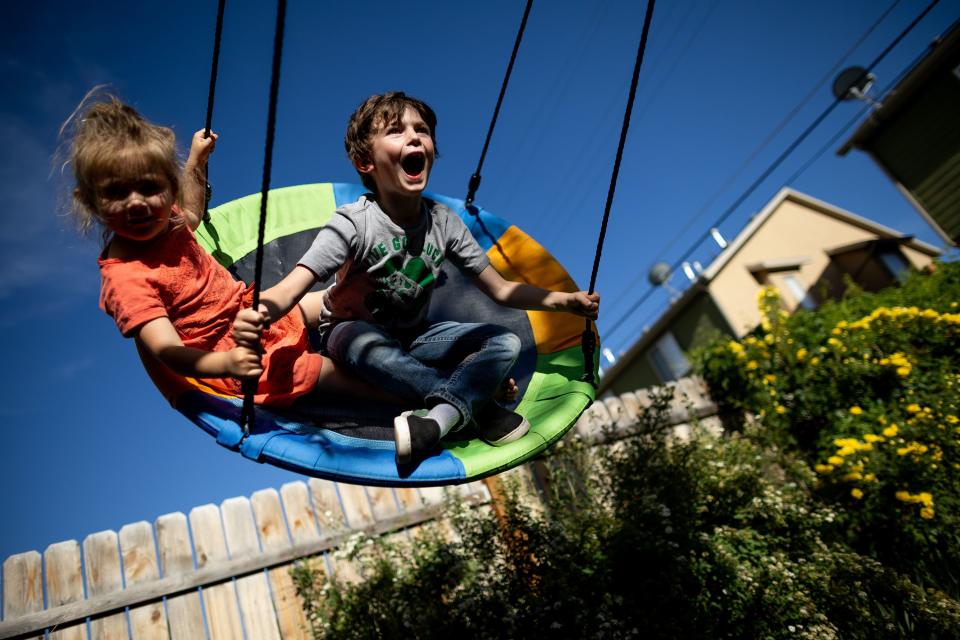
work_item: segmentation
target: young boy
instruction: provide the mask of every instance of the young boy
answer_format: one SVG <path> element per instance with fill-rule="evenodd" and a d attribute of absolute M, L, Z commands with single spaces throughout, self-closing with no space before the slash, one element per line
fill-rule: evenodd
<path fill-rule="evenodd" d="M 433 450 L 445 434 L 475 419 L 480 437 L 492 445 L 504 445 L 521 437 L 530 429 L 526 419 L 491 400 L 519 356 L 520 340 L 503 327 L 485 323 L 427 322 L 427 309 L 443 261 L 448 258 L 494 301 L 513 308 L 565 311 L 596 319 L 598 312 L 599 294 L 554 292 L 502 279 L 455 211 L 422 197 L 436 156 L 435 140 L 436 116 L 428 105 L 398 91 L 370 97 L 351 115 L 345 138 L 346 150 L 363 183 L 372 192 L 339 209 L 292 272 L 277 285 L 262 293 L 262 316 L 249 310 L 237 317 L 238 334 L 255 333 L 264 324 L 289 312 L 313 285 L 336 273 L 336 283 L 327 290 L 320 313 L 321 340 L 328 355 L 380 389 L 425 409 L 401 414 L 394 421 L 397 464 L 408 464 Z"/>

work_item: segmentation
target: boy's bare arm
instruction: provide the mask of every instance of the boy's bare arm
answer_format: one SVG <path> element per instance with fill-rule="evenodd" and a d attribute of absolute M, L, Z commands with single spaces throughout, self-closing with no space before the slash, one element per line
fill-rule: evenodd
<path fill-rule="evenodd" d="M 189 156 L 185 165 L 181 182 L 182 205 L 181 210 L 186 222 L 191 230 L 195 230 L 201 222 L 206 202 L 206 168 L 209 156 L 213 151 L 217 137 L 215 133 L 211 133 L 209 138 L 204 138 L 204 130 L 199 130 L 193 136 Z"/>
<path fill-rule="evenodd" d="M 314 273 L 305 267 L 299 265 L 279 283 L 261 293 L 259 310 L 242 309 L 235 318 L 233 326 L 233 338 L 238 345 L 254 350 L 259 350 L 260 338 L 264 329 L 272 322 L 284 316 L 303 299 L 304 314 L 307 319 L 308 326 L 315 327 L 319 318 L 320 308 L 318 296 L 307 295 L 307 291 L 315 284 L 316 280 Z M 316 317 L 312 316 L 315 311 Z"/>
<path fill-rule="evenodd" d="M 262 292 L 260 298 L 260 303 L 265 309 L 265 320 L 268 324 L 284 316 L 301 301 L 310 289 L 317 281 L 316 275 L 309 269 L 301 265 L 298 265 L 276 285 Z"/>
<path fill-rule="evenodd" d="M 564 311 L 593 319 L 598 318 L 600 296 L 596 293 L 590 294 L 582 291 L 574 292 L 566 292 L 552 291 L 527 284 L 507 281 L 491 266 L 487 266 L 474 280 L 475 284 L 492 299 L 502 305 L 525 310 Z"/>
<path fill-rule="evenodd" d="M 151 354 L 173 371 L 183 376 L 216 378 L 234 376 L 239 377 L 258 376 L 263 372 L 259 353 L 255 350 L 242 346 L 223 352 L 211 352 L 184 346 L 180 337 L 167 317 L 161 317 L 148 322 L 140 328 L 137 338 Z"/>

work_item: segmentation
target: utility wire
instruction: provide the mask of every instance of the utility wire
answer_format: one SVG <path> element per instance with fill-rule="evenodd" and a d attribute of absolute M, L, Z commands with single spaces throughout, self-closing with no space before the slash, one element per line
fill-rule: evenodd
<path fill-rule="evenodd" d="M 716 228 L 725 221 L 782 163 L 832 112 L 842 102 L 842 98 L 836 98 L 762 173 L 721 215 L 710 227 Z M 870 71 L 891 52 L 941 0 L 933 0 L 865 69 L 855 84 L 866 78 Z M 614 324 L 606 333 L 607 339 L 618 330 L 635 310 L 648 299 L 655 289 L 652 285 Z M 710 230 L 696 239 L 690 246 L 670 267 L 671 272 L 677 269 L 696 249 L 700 244 L 710 236 Z"/>
<path fill-rule="evenodd" d="M 700 218 L 736 180 L 750 164 L 815 96 L 823 85 L 834 77 L 835 73 L 849 57 L 873 32 L 902 0 L 895 0 L 858 39 L 811 88 L 806 95 L 766 136 L 732 174 L 708 199 L 674 236 L 670 241 L 663 246 L 653 258 L 653 262 L 660 260 L 690 229 Z M 608 307 L 608 313 L 618 306 L 626 292 L 630 291 L 645 275 L 642 271 L 623 289 L 624 293 L 619 296 L 613 306 Z"/>

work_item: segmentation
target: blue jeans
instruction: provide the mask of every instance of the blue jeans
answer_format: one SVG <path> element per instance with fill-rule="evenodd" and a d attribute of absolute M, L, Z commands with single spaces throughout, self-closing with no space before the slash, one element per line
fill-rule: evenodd
<path fill-rule="evenodd" d="M 360 377 L 405 401 L 429 408 L 441 402 L 449 403 L 458 409 L 463 417 L 462 425 L 470 422 L 475 413 L 492 399 L 519 356 L 521 345 L 520 339 L 510 331 L 497 325 L 446 321 L 428 325 L 425 330 L 414 332 L 390 332 L 382 326 L 364 321 L 346 321 L 335 325 L 326 336 L 326 351 L 330 357 Z"/>

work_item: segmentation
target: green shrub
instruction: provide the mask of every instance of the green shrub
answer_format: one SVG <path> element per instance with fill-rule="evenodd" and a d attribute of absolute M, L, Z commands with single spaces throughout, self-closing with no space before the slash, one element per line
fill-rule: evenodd
<path fill-rule="evenodd" d="M 800 638 L 957 637 L 960 632 L 960 604 L 936 590 L 923 590 L 910 578 L 848 548 L 838 510 L 816 499 L 817 474 L 801 459 L 756 442 L 750 426 L 741 435 L 719 438 L 703 433 L 689 442 L 669 444 L 659 419 L 667 401 L 657 397 L 640 436 L 608 446 L 589 448 L 577 440 L 565 442 L 550 460 L 552 493 L 545 512 L 530 512 L 510 488 L 501 521 L 488 509 L 470 509 L 453 500 L 448 513 L 457 537 L 452 543 L 433 528 L 400 545 L 358 540 L 346 551 L 363 569 L 364 580 L 355 583 L 298 568 L 296 578 L 318 638 L 686 638 Z"/>
<path fill-rule="evenodd" d="M 855 292 L 814 312 L 801 311 L 789 317 L 781 310 L 775 289 L 765 289 L 758 298 L 763 324 L 744 340 L 719 343 L 701 353 L 698 364 L 714 396 L 733 417 L 753 414 L 761 426 L 757 433 L 766 441 L 795 451 L 813 465 L 818 473 L 817 493 L 836 508 L 847 540 L 856 549 L 925 583 L 960 595 L 960 473 L 960 309 L 960 263 L 944 263 L 931 275 L 914 274 L 903 286 L 874 294 Z"/>

